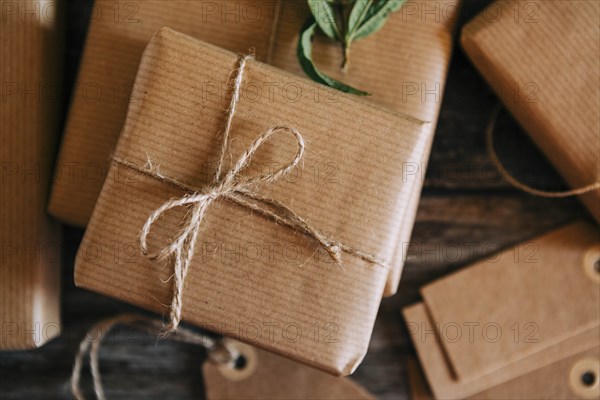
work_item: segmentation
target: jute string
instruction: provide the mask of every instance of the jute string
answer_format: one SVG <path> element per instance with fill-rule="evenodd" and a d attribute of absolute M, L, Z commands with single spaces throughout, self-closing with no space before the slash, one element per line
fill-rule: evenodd
<path fill-rule="evenodd" d="M 304 155 L 305 143 L 301 134 L 294 128 L 283 126 L 275 126 L 264 131 L 242 155 L 227 173 L 223 173 L 224 160 L 227 153 L 232 122 L 240 96 L 245 68 L 251 56 L 240 57 L 238 72 L 234 80 L 232 98 L 228 109 L 219 160 L 212 185 L 202 188 L 189 185 L 161 174 L 150 162 L 143 167 L 119 158 L 113 158 L 113 162 L 119 164 L 188 192 L 180 198 L 170 199 L 152 212 L 143 226 L 140 237 L 140 245 L 142 253 L 152 260 L 164 261 L 172 257 L 174 270 L 173 281 L 173 294 L 169 317 L 170 321 L 163 335 L 175 332 L 181 320 L 184 286 L 189 267 L 194 255 L 196 243 L 203 219 L 213 202 L 223 198 L 256 212 L 311 238 L 326 252 L 337 265 L 342 265 L 341 252 L 351 254 L 365 261 L 385 267 L 385 263 L 375 256 L 331 239 L 319 231 L 284 204 L 256 193 L 252 189 L 260 183 L 271 183 L 289 174 L 298 164 Z M 240 177 L 240 173 L 248 166 L 253 155 L 269 138 L 278 133 L 288 133 L 294 137 L 298 145 L 298 150 L 293 160 L 276 171 L 251 178 Z M 168 245 L 157 252 L 150 252 L 148 248 L 148 236 L 156 221 L 168 211 L 178 207 L 187 207 L 191 210 L 185 215 L 182 230 Z"/>
<path fill-rule="evenodd" d="M 513 186 L 529 194 L 541 197 L 550 198 L 563 198 L 581 195 L 600 189 L 600 182 L 593 183 L 580 188 L 558 192 L 553 192 L 536 189 L 526 184 L 521 182 L 510 174 L 505 168 L 499 159 L 494 147 L 493 140 L 493 134 L 497 119 L 502 108 L 502 107 L 499 103 L 493 110 L 486 128 L 486 145 L 488 155 L 505 180 Z"/>
<path fill-rule="evenodd" d="M 71 391 L 75 399 L 81 400 L 85 398 L 80 388 L 81 374 L 84 358 L 89 352 L 89 364 L 93 382 L 94 393 L 99 400 L 105 399 L 99 366 L 99 351 L 104 339 L 112 329 L 119 325 L 127 325 L 155 335 L 162 331 L 163 325 L 161 321 L 140 315 L 124 314 L 100 322 L 93 326 L 81 342 L 74 362 L 70 382 Z M 233 349 L 226 347 L 225 342 L 179 327 L 176 335 L 171 336 L 172 340 L 201 346 L 207 349 L 209 362 L 217 363 L 233 363 L 240 356 Z"/>

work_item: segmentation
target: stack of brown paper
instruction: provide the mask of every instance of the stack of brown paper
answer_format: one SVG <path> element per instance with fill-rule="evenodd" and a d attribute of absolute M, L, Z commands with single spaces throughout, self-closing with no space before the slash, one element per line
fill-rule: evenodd
<path fill-rule="evenodd" d="M 403 178 L 402 164 L 421 161 L 430 139 L 423 132 L 428 124 L 384 109 L 354 96 L 334 91 L 327 103 L 312 95 L 323 86 L 256 61 L 248 61 L 233 123 L 227 170 L 262 132 L 275 125 L 297 128 L 306 143 L 305 156 L 293 175 L 255 188 L 260 194 L 293 208 L 295 212 L 319 231 L 351 249 L 376 256 L 382 263 L 369 262 L 345 250 L 341 266 L 336 264 L 309 238 L 248 209 L 222 199 L 214 203 L 205 215 L 195 257 L 190 267 L 184 296 L 183 317 L 191 322 L 287 356 L 335 374 L 350 374 L 364 357 L 388 274 L 396 251 L 397 228 L 401 225 L 418 177 Z M 201 188 L 212 182 L 230 95 L 227 85 L 239 59 L 235 54 L 165 28 L 150 41 L 140 65 L 127 119 L 114 156 L 140 168 L 151 167 L 162 176 Z M 89 224 L 76 261 L 76 284 L 155 311 L 164 311 L 172 296 L 172 264 L 151 261 L 140 254 L 139 233 L 150 213 L 171 198 L 183 197 L 186 191 L 124 165 L 113 163 Z M 296 154 L 297 142 L 284 136 L 271 139 L 253 159 L 248 177 L 280 167 Z M 152 230 L 150 248 L 163 248 L 178 230 L 185 210 L 177 209 L 165 214 Z M 249 91 L 275 83 L 296 89 L 299 96 L 292 101 L 282 92 L 256 94 Z M 327 166 L 334 172 L 326 176 L 314 174 L 315 168 Z"/>
<path fill-rule="evenodd" d="M 512 113 L 572 188 L 580 188 L 600 181 L 600 43 L 597 39 L 600 35 L 600 1 L 530 1 L 516 2 L 511 0 L 494 2 L 463 29 L 461 41 L 464 48 L 476 67 L 497 92 L 503 103 Z M 600 223 L 600 190 L 596 190 L 580 197 L 591 213 Z"/>
<path fill-rule="evenodd" d="M 0 350 L 26 349 L 40 346 L 60 333 L 59 299 L 59 266 L 60 246 L 58 226 L 50 221 L 45 212 L 48 188 L 52 174 L 51 169 L 58 131 L 61 98 L 60 63 L 62 38 L 57 28 L 62 20 L 58 3 L 47 4 L 37 1 L 2 2 L 2 19 L 0 23 L 0 73 L 2 85 L 2 99 L 0 107 L 0 161 L 1 167 L 0 234 L 1 250 L 0 273 Z"/>
<path fill-rule="evenodd" d="M 500 398 L 511 393 L 518 393 L 525 398 L 527 393 L 550 393 L 550 398 L 597 398 L 599 370 L 600 276 L 596 266 L 600 257 L 600 234 L 596 228 L 584 223 L 577 223 L 555 231 L 516 247 L 425 287 L 421 291 L 424 302 L 405 309 L 404 315 L 428 382 L 436 398 Z M 558 376 L 552 385 L 531 376 L 541 376 L 549 371 Z M 596 377 L 589 386 L 583 382 L 586 372 Z"/>
<path fill-rule="evenodd" d="M 161 27 L 166 26 L 233 51 L 247 53 L 252 46 L 259 60 L 268 61 L 277 67 L 303 75 L 296 56 L 298 34 L 309 13 L 305 0 L 249 1 L 151 0 L 128 2 L 129 8 L 121 10 L 117 21 L 114 15 L 114 1 L 96 1 L 78 81 L 59 158 L 58 169 L 65 172 L 57 175 L 49 207 L 51 213 L 66 222 L 80 226 L 87 225 L 108 170 L 108 163 L 124 123 L 129 95 L 142 52 L 149 39 Z M 348 74 L 340 74 L 341 50 L 339 45 L 319 37 L 314 46 L 314 59 L 323 71 L 371 93 L 369 100 L 431 124 L 422 132 L 428 142 L 420 160 L 404 165 L 405 175 L 419 177 L 406 208 L 402 226 L 394 234 L 398 247 L 385 291 L 389 295 L 397 290 L 403 263 L 402 244 L 408 242 L 412 229 L 429 151 L 440 106 L 452 47 L 452 33 L 458 10 L 458 0 L 429 1 L 411 0 L 392 16 L 380 32 L 354 44 L 352 52 L 352 63 Z M 294 98 L 293 88 L 283 88 L 274 83 L 261 91 L 265 93 L 285 90 L 287 97 Z M 331 91 L 321 87 L 314 93 L 324 102 L 331 101 Z"/>

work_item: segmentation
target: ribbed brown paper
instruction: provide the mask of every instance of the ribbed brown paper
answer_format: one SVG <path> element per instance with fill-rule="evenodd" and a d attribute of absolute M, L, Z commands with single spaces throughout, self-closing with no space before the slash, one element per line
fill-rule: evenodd
<path fill-rule="evenodd" d="M 77 82 L 74 91 L 57 165 L 57 174 L 52 190 L 49 206 L 50 213 L 65 222 L 82 227 L 87 224 L 107 174 L 109 158 L 113 152 L 124 122 L 133 84 L 142 53 L 149 40 L 158 29 L 167 26 L 235 52 L 248 53 L 253 46 L 258 59 L 264 58 L 271 29 L 273 3 L 268 1 L 190 0 L 147 0 L 120 2 L 109 0 L 95 0 L 89 30 Z M 257 7 L 258 17 L 244 14 L 252 12 Z"/>
<path fill-rule="evenodd" d="M 217 201 L 207 212 L 187 280 L 183 310 L 184 319 L 336 374 L 350 374 L 364 357 L 395 250 L 397 227 L 401 225 L 417 176 L 402 182 L 402 164 L 420 160 L 429 140 L 423 133 L 428 124 L 389 111 L 362 100 L 252 60 L 247 64 L 240 98 L 235 115 L 228 164 L 233 163 L 265 129 L 275 125 L 292 126 L 303 135 L 307 148 L 301 165 L 291 176 L 257 187 L 259 193 L 287 205 L 319 231 L 353 248 L 382 258 L 384 267 L 343 252 L 342 266 L 336 264 L 308 238 L 290 228 L 224 200 Z M 230 93 L 214 89 L 226 87 L 239 58 L 234 54 L 165 28 L 152 39 L 142 59 L 127 119 L 115 155 L 142 168 L 150 163 L 164 175 L 196 186 L 211 183 Z M 149 261 L 141 256 L 138 244 L 141 228 L 152 211 L 171 198 L 183 196 L 185 192 L 152 178 L 112 165 L 76 260 L 76 284 L 163 313 L 170 302 L 172 265 Z M 284 136 L 271 139 L 255 156 L 248 177 L 290 160 L 298 150 L 294 141 Z M 167 213 L 152 230 L 150 248 L 165 246 L 178 229 L 185 209 Z M 293 100 L 284 92 L 255 92 L 274 83 L 294 89 Z M 326 165 L 333 173 L 315 176 L 315 170 Z"/>
<path fill-rule="evenodd" d="M 461 41 L 466 52 L 486 80 L 492 84 L 502 101 L 524 128 L 572 188 L 580 188 L 600 181 L 600 27 L 598 23 L 600 16 L 600 1 L 583 1 L 553 0 L 549 1 L 496 1 L 463 29 Z M 580 197 L 591 213 L 600 223 L 600 189 Z"/>
<path fill-rule="evenodd" d="M 343 82 L 367 91 L 371 94 L 370 100 L 421 120 L 431 122 L 426 133 L 429 142 L 421 162 L 405 165 L 405 174 L 419 177 L 404 219 L 405 223 L 397 231 L 397 253 L 385 291 L 386 295 L 394 294 L 398 288 L 407 246 L 411 236 L 443 94 L 452 47 L 452 35 L 458 14 L 460 1 L 456 0 L 426 1 L 408 1 L 397 13 L 390 15 L 389 22 L 376 34 L 352 44 L 349 73 L 342 73 L 339 68 L 343 61 L 340 44 L 319 36 L 313 45 L 313 56 L 316 64 L 326 73 Z M 300 30 L 309 13 L 307 2 L 303 0 L 286 1 L 281 18 L 283 22 L 277 25 L 276 35 L 277 39 L 271 61 L 274 66 L 303 75 L 295 53 Z M 290 18 L 298 14 L 301 18 Z"/>
<path fill-rule="evenodd" d="M 28 349 L 40 346 L 60 333 L 59 298 L 59 266 L 60 242 L 58 226 L 47 217 L 45 210 L 59 123 L 61 98 L 61 47 L 62 38 L 58 29 L 64 17 L 59 13 L 60 2 L 32 1 L 2 1 L 1 6 L 0 35 L 0 72 L 2 89 L 0 111 L 0 164 L 1 168 L 0 195 L 0 240 L 1 244 L 0 265 L 0 350 Z"/>
<path fill-rule="evenodd" d="M 114 1 L 96 1 L 72 106 L 69 113 L 58 165 L 60 170 L 53 188 L 49 209 L 51 213 L 66 222 L 80 226 L 87 224 L 108 169 L 108 160 L 113 150 L 125 119 L 128 99 L 142 51 L 153 33 L 161 27 L 167 26 L 232 51 L 247 53 L 253 46 L 258 60 L 271 61 L 274 66 L 303 75 L 297 59 L 296 50 L 299 30 L 309 15 L 305 0 L 257 1 L 149 0 L 120 3 L 116 12 Z M 402 224 L 394 234 L 398 242 L 397 255 L 386 288 L 386 294 L 394 294 L 397 288 L 403 263 L 403 252 L 410 237 L 437 117 L 441 102 L 448 64 L 452 49 L 452 33 L 458 10 L 458 0 L 427 1 L 408 1 L 379 32 L 354 44 L 352 52 L 352 64 L 347 75 L 340 74 L 341 49 L 339 44 L 320 39 L 314 45 L 315 61 L 324 71 L 371 93 L 369 100 L 430 123 L 430 128 L 424 131 L 429 143 L 420 160 L 405 167 L 405 174 L 419 176 Z M 282 90 L 274 86 L 263 90 Z"/>

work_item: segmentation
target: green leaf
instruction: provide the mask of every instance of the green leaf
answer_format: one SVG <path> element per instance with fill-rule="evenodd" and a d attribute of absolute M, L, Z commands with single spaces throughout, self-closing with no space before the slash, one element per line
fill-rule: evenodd
<path fill-rule="evenodd" d="M 324 74 L 318 70 L 312 59 L 312 40 L 314 36 L 317 25 L 313 19 L 309 18 L 302 29 L 297 49 L 297 54 L 301 65 L 305 73 L 313 80 L 317 82 L 345 92 L 363 96 L 369 95 L 369 93 L 356 89 Z"/>
<path fill-rule="evenodd" d="M 355 40 L 368 36 L 376 32 L 382 28 L 391 13 L 399 10 L 405 2 L 407 0 L 381 0 L 373 7 L 371 7 L 367 16 L 361 26 L 353 33 L 352 39 Z"/>
<path fill-rule="evenodd" d="M 368 14 L 370 10 L 374 3 L 374 0 L 356 0 L 352 8 L 351 12 L 349 16 L 347 33 L 346 34 L 346 40 L 351 39 L 353 32 L 357 30 L 361 26 Z"/>
<path fill-rule="evenodd" d="M 380 11 L 382 8 L 387 6 L 391 7 L 391 12 L 395 12 L 399 10 L 404 4 L 407 0 L 376 0 L 376 4 L 370 9 L 366 19 L 368 19 Z"/>
<path fill-rule="evenodd" d="M 341 40 L 341 34 L 336 22 L 335 12 L 331 4 L 323 0 L 308 0 L 309 7 L 319 27 L 329 38 L 334 39 Z"/>

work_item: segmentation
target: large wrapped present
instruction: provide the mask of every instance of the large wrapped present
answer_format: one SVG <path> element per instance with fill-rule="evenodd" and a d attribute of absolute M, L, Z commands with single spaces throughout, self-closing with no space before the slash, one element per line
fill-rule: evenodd
<path fill-rule="evenodd" d="M 418 176 L 404 176 L 403 166 L 421 160 L 430 140 L 423 133 L 428 124 L 247 58 L 239 63 L 237 55 L 165 28 L 151 40 L 142 59 L 126 121 L 105 182 L 76 259 L 76 284 L 157 312 L 168 312 L 173 326 L 182 319 L 337 374 L 350 374 L 364 357 L 394 255 L 398 234 Z M 275 84 L 283 90 L 270 90 Z"/>
<path fill-rule="evenodd" d="M 125 119 L 128 101 L 142 51 L 150 38 L 159 29 L 166 26 L 232 51 L 247 53 L 252 46 L 258 60 L 266 61 L 280 68 L 303 75 L 296 53 L 299 31 L 310 14 L 305 0 L 252 1 L 202 0 L 139 0 L 115 5 L 113 1 L 96 0 L 85 50 L 61 148 L 49 209 L 52 214 L 64 221 L 79 226 L 87 224 L 108 171 L 109 161 Z M 452 33 L 458 10 L 458 0 L 429 1 L 411 0 L 392 16 L 379 32 L 353 45 L 351 66 L 345 75 L 340 72 L 342 51 L 339 44 L 317 35 L 313 48 L 315 62 L 324 72 L 370 93 L 369 100 L 397 111 L 431 123 L 423 132 L 429 143 L 420 160 L 405 168 L 407 174 L 421 177 L 414 188 L 403 224 L 395 234 L 399 246 L 385 294 L 393 294 L 397 288 L 403 263 L 403 252 L 410 237 L 445 83 L 447 68 L 452 49 Z"/>

